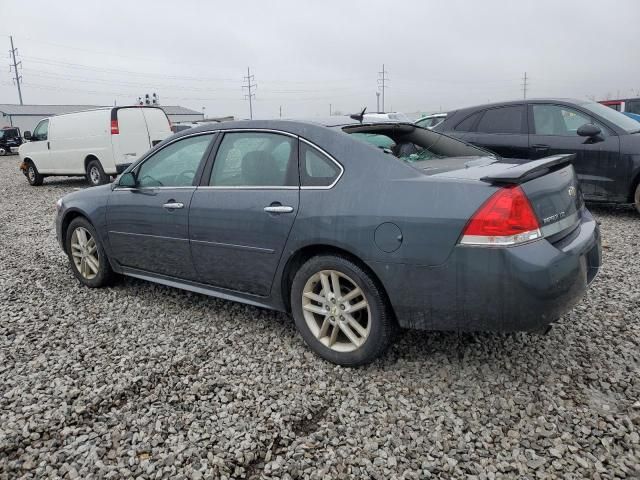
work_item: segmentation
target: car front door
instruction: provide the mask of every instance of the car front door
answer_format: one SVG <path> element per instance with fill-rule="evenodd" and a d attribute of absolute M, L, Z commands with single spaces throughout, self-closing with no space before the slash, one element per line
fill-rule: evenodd
<path fill-rule="evenodd" d="M 197 279 L 191 256 L 189 241 L 189 207 L 206 157 L 215 134 L 205 133 L 181 138 L 169 144 L 146 159 L 133 170 L 137 183 L 135 187 L 127 188 L 116 186 L 110 194 L 107 211 L 108 235 L 113 257 L 121 265 L 129 268 L 189 280 Z"/>
<path fill-rule="evenodd" d="M 268 295 L 287 239 L 298 211 L 299 197 L 299 183 L 297 159 L 297 137 L 286 134 L 267 131 L 237 131 L 225 133 L 217 150 L 213 164 L 209 166 L 201 182 L 192 199 L 189 217 L 191 246 L 195 267 L 202 282 L 218 287 L 261 296 Z"/>
<path fill-rule="evenodd" d="M 466 132 L 462 138 L 466 141 L 494 152 L 502 157 L 511 158 L 527 159 L 529 154 L 529 144 L 526 107 L 523 103 L 518 105 L 509 105 L 485 110 L 476 125 L 474 131 Z"/>
<path fill-rule="evenodd" d="M 49 119 L 45 119 L 40 121 L 34 130 L 30 140 L 23 150 L 23 156 L 31 159 L 40 173 L 55 173 L 55 169 L 51 164 L 50 158 L 49 129 Z"/>
<path fill-rule="evenodd" d="M 529 108 L 531 121 L 530 146 L 530 155 L 532 159 L 542 158 L 549 155 L 575 153 L 576 158 L 573 164 L 579 179 L 584 196 L 592 200 L 613 200 L 620 185 L 624 183 L 625 178 L 618 178 L 626 173 L 620 160 L 620 148 L 619 137 L 586 113 L 563 105 L 549 104 L 531 104 Z M 577 134 L 578 127 L 592 123 L 601 128 L 602 133 L 595 137 L 582 137 Z"/>

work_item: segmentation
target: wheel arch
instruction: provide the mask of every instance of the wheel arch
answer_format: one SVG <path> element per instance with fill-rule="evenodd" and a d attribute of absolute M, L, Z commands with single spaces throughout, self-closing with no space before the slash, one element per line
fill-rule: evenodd
<path fill-rule="evenodd" d="M 87 155 L 86 156 L 84 160 L 84 170 L 86 173 L 89 164 L 91 161 L 96 160 L 102 165 L 99 158 L 94 154 L 92 153 Z"/>
<path fill-rule="evenodd" d="M 93 225 L 92 221 L 86 213 L 79 210 L 73 209 L 69 209 L 64 215 L 62 220 L 60 229 L 62 241 L 62 247 L 64 252 L 67 253 L 66 248 L 66 237 L 68 228 L 71 222 L 75 219 L 79 217 L 83 217 L 90 223 Z"/>
<path fill-rule="evenodd" d="M 335 255 L 344 257 L 357 264 L 367 272 L 383 293 L 388 306 L 395 315 L 394 309 L 384 285 L 376 273 L 368 266 L 366 262 L 356 255 L 342 248 L 327 244 L 312 244 L 300 248 L 290 256 L 283 270 L 281 278 L 281 291 L 282 301 L 286 311 L 291 313 L 290 297 L 290 293 L 293 280 L 296 273 L 303 264 L 308 260 L 313 257 L 321 255 Z"/>
<path fill-rule="evenodd" d="M 640 184 L 640 169 L 631 183 L 631 188 L 629 194 L 629 199 L 628 199 L 630 203 L 634 203 L 635 201 L 635 193 L 637 189 Z"/>

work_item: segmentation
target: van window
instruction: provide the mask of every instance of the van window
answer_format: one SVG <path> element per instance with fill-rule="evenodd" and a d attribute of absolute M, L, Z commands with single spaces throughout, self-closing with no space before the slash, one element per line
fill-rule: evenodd
<path fill-rule="evenodd" d="M 39 141 L 48 140 L 48 130 L 49 120 L 47 119 L 41 121 L 36 127 L 32 136 L 32 140 Z"/>

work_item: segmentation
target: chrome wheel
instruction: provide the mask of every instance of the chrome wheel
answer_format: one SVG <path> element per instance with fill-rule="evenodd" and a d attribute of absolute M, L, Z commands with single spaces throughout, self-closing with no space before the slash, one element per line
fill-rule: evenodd
<path fill-rule="evenodd" d="M 71 254 L 75 265 L 78 271 L 85 279 L 90 280 L 97 276 L 99 269 L 99 259 L 95 240 L 89 231 L 82 227 L 78 227 L 73 231 L 71 239 Z"/>
<path fill-rule="evenodd" d="M 91 183 L 95 184 L 93 185 L 97 185 L 100 183 L 101 175 L 99 170 L 97 166 L 92 166 L 89 171 L 89 175 Z"/>
<path fill-rule="evenodd" d="M 29 166 L 27 171 L 28 177 L 31 182 L 34 182 L 36 177 L 36 175 L 35 170 L 33 166 Z"/>
<path fill-rule="evenodd" d="M 305 321 L 312 334 L 325 346 L 335 351 L 342 352 L 354 351 L 363 345 L 369 336 L 371 324 L 371 315 L 368 301 L 360 287 L 348 276 L 336 270 L 323 270 L 311 276 L 304 286 L 302 298 L 302 308 Z"/>

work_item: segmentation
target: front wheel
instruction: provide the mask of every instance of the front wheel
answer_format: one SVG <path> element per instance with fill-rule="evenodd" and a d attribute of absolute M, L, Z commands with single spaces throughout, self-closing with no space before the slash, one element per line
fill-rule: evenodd
<path fill-rule="evenodd" d="M 113 277 L 113 273 L 105 252 L 94 228 L 89 221 L 82 217 L 78 217 L 71 221 L 66 233 L 66 251 L 68 255 L 71 268 L 74 274 L 79 281 L 86 286 L 93 288 L 101 287 L 109 284 Z"/>
<path fill-rule="evenodd" d="M 26 175 L 28 182 L 31 186 L 38 186 L 42 185 L 44 177 L 39 173 L 36 167 L 30 160 L 27 165 L 26 171 Z"/>
<path fill-rule="evenodd" d="M 109 176 L 106 175 L 103 169 L 99 160 L 95 159 L 90 161 L 87 165 L 87 171 L 86 175 L 88 179 L 92 186 L 96 186 L 105 184 L 109 182 Z"/>
<path fill-rule="evenodd" d="M 395 328 L 395 321 L 383 290 L 367 271 L 349 259 L 341 256 L 324 255 L 309 259 L 294 276 L 291 292 L 291 307 L 296 325 L 303 338 L 313 351 L 326 360 L 344 366 L 356 366 L 369 363 L 384 353 L 392 341 Z"/>

